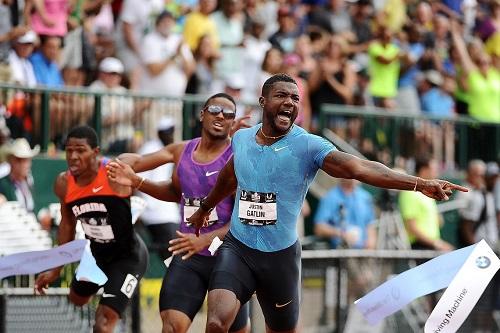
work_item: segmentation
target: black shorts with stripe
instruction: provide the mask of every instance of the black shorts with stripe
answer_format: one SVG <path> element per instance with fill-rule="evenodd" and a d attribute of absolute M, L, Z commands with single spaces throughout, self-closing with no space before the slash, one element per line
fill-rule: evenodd
<path fill-rule="evenodd" d="M 224 239 L 224 242 L 218 250 L 217 261 L 213 272 L 209 290 L 222 289 L 233 291 L 240 302 L 244 304 L 256 293 L 265 318 L 266 324 L 275 331 L 284 331 L 294 329 L 298 322 L 300 299 L 300 289 L 301 249 L 299 240 L 289 247 L 279 251 L 271 252 L 264 252 L 249 247 L 238 240 L 229 232 Z"/>
<path fill-rule="evenodd" d="M 130 254 L 119 257 L 109 261 L 100 260 L 96 258 L 97 264 L 108 278 L 107 282 L 102 286 L 86 281 L 77 281 L 75 276 L 71 284 L 71 289 L 78 295 L 86 297 L 96 294 L 99 289 L 103 287 L 103 293 L 101 297 L 100 304 L 108 306 L 115 310 L 121 317 L 134 293 L 139 282 L 146 272 L 149 258 L 147 249 L 141 238 L 135 234 L 134 237 L 136 238 L 135 245 Z"/>
<path fill-rule="evenodd" d="M 160 293 L 160 311 L 171 310 L 176 310 L 186 314 L 192 321 L 202 306 L 206 296 L 212 272 L 216 261 L 216 257 L 206 256 L 196 254 L 183 261 L 179 255 L 174 256 L 168 268 L 164 277 Z M 230 329 L 230 332 L 238 331 L 247 325 L 249 314 L 249 307 L 245 301 L 240 309 Z"/>

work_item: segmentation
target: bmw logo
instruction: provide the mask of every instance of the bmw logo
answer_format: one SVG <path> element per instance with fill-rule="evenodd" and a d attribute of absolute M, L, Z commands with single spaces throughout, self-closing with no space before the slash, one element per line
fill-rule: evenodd
<path fill-rule="evenodd" d="M 479 256 L 476 260 L 475 262 L 477 267 L 484 269 L 490 266 L 491 262 L 489 258 L 485 256 Z"/>

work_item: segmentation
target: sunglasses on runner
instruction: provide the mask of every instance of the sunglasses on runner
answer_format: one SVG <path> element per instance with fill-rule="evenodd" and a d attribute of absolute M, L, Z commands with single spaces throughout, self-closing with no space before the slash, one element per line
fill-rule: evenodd
<path fill-rule="evenodd" d="M 207 105 L 204 110 L 208 111 L 211 114 L 215 116 L 222 112 L 223 115 L 225 119 L 234 119 L 235 117 L 235 111 L 228 109 L 224 109 L 223 107 L 216 105 Z"/>

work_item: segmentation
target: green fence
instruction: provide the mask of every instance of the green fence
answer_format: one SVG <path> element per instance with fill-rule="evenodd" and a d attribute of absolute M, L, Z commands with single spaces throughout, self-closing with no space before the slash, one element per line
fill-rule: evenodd
<path fill-rule="evenodd" d="M 441 118 L 422 115 L 408 114 L 401 111 L 390 111 L 373 107 L 350 107 L 339 105 L 324 105 L 320 111 L 319 123 L 320 133 L 324 133 L 324 129 L 330 129 L 344 140 L 369 158 L 376 159 L 391 165 L 398 165 L 398 159 L 406 159 L 426 153 L 432 153 L 442 164 L 447 170 L 455 167 L 465 168 L 469 160 L 473 158 L 480 158 L 486 161 L 498 160 L 500 151 L 500 124 L 486 123 L 462 116 L 451 118 Z"/>
<path fill-rule="evenodd" d="M 4 111 L 14 135 L 27 137 L 35 144 L 40 144 L 43 151 L 50 151 L 52 147 L 60 147 L 62 140 L 69 129 L 78 124 L 89 124 L 97 130 L 105 153 L 118 153 L 122 151 L 132 151 L 141 143 L 156 136 L 156 127 L 160 119 L 165 116 L 171 116 L 176 124 L 176 140 L 188 139 L 198 135 L 200 130 L 198 116 L 204 100 L 203 96 L 187 95 L 182 98 L 153 94 L 128 92 L 124 94 L 96 92 L 85 88 L 60 88 L 56 89 L 28 88 L 11 85 L 0 84 L 0 115 Z M 326 128 L 332 129 L 339 137 L 370 158 L 397 165 L 399 160 L 430 152 L 448 168 L 464 168 L 471 158 L 480 158 L 487 161 L 497 160 L 500 150 L 500 124 L 479 122 L 468 117 L 440 118 L 410 114 L 400 111 L 390 111 L 373 107 L 349 107 L 338 105 L 323 105 L 320 111 L 319 124 L 319 134 Z"/>
<path fill-rule="evenodd" d="M 39 144 L 44 152 L 54 147 L 58 148 L 69 129 L 76 125 L 87 124 L 93 127 L 98 132 L 102 148 L 113 153 L 118 153 L 125 150 L 134 150 L 140 143 L 156 137 L 156 128 L 160 119 L 166 115 L 174 119 L 176 126 L 176 140 L 187 139 L 197 135 L 199 130 L 198 119 L 199 112 L 204 101 L 204 97 L 187 95 L 181 98 L 143 93 L 118 93 L 98 92 L 85 88 L 60 88 L 56 89 L 40 88 L 28 88 L 11 85 L 0 84 L 0 114 L 4 114 L 14 137 L 23 136 L 29 138 L 32 144 Z"/>

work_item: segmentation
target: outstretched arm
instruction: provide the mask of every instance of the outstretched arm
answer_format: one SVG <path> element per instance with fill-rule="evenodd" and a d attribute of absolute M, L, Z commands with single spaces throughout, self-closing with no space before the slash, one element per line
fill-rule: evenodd
<path fill-rule="evenodd" d="M 237 187 L 237 181 L 234 169 L 234 161 L 232 157 L 226 164 L 219 174 L 217 181 L 214 187 L 203 201 L 201 206 L 188 220 L 196 227 L 196 235 L 199 236 L 199 230 L 207 221 L 211 210 L 221 201 L 226 197 L 234 193 Z"/>
<path fill-rule="evenodd" d="M 71 211 L 66 206 L 64 200 L 67 185 L 65 175 L 60 173 L 55 182 L 54 191 L 59 198 L 61 208 L 61 216 L 62 218 L 58 229 L 58 233 L 57 237 L 59 246 L 74 240 L 75 235 L 76 221 Z M 40 294 L 45 295 L 45 289 L 59 277 L 63 266 L 61 266 L 40 274 L 37 278 L 35 282 L 34 290 Z"/>
<path fill-rule="evenodd" d="M 323 161 L 322 169 L 330 175 L 334 177 L 352 179 L 356 179 L 367 184 L 383 188 L 403 190 L 412 190 L 419 191 L 429 197 L 439 200 L 448 200 L 453 190 L 457 190 L 467 192 L 467 188 L 446 181 L 434 179 L 430 180 L 404 174 L 395 171 L 378 162 L 363 160 L 349 154 L 338 151 L 335 151 L 328 154 Z"/>
<path fill-rule="evenodd" d="M 176 189 L 171 180 L 156 182 L 147 179 L 136 174 L 131 166 L 118 159 L 107 164 L 106 168 L 107 170 L 107 175 L 110 180 L 124 186 L 130 186 L 159 200 L 174 202 L 179 202 L 180 198 L 180 194 Z"/>
<path fill-rule="evenodd" d="M 459 23 L 455 20 L 451 20 L 451 33 L 453 44 L 454 44 L 458 54 L 460 62 L 465 73 L 467 75 L 472 71 L 476 69 L 476 66 L 472 60 L 468 52 L 467 48 L 463 39 L 461 35 Z"/>
<path fill-rule="evenodd" d="M 118 159 L 127 164 L 130 165 L 135 172 L 141 172 L 154 169 L 158 167 L 167 163 L 171 163 L 175 162 L 175 150 L 183 148 L 183 143 L 176 143 L 168 145 L 157 151 L 153 153 L 143 155 L 132 153 L 125 153 L 118 156 Z"/>

